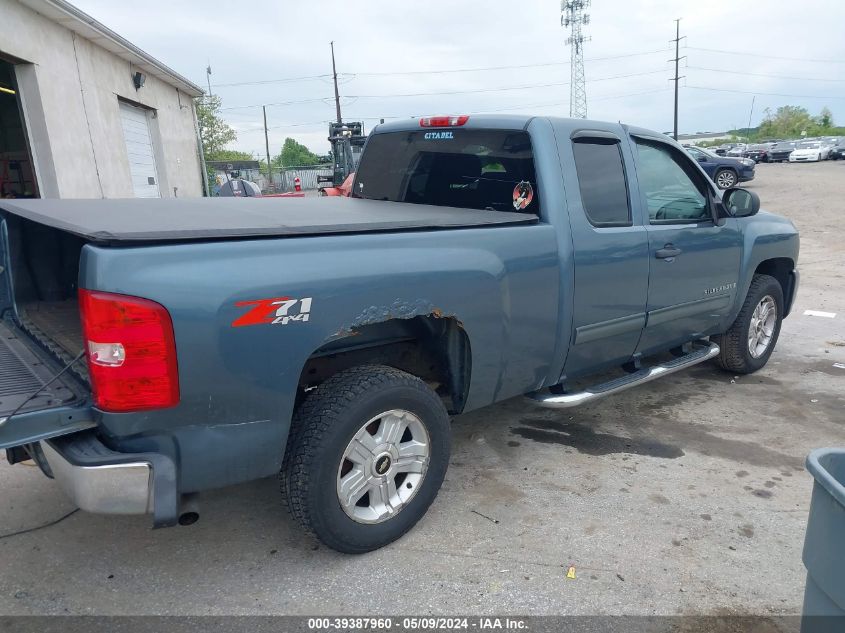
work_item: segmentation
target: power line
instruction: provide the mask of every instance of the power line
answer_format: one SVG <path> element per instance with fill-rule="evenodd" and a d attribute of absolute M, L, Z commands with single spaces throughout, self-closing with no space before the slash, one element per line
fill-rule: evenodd
<path fill-rule="evenodd" d="M 410 97 L 467 94 L 521 90 L 570 85 L 570 82 L 550 82 L 552 83 L 522 85 L 497 88 L 485 88 L 450 91 L 443 91 L 412 93 L 404 93 L 373 95 L 350 95 L 348 96 L 360 99 L 367 98 L 379 98 Z M 664 68 L 657 70 L 598 78 L 587 80 L 590 82 L 595 82 L 604 81 L 649 75 L 666 72 Z"/>
<path fill-rule="evenodd" d="M 544 107 L 564 104 L 564 102 L 545 102 L 539 103 L 524 104 L 494 109 L 487 109 L 467 112 L 470 114 L 475 114 L 504 111 L 523 109 L 534 107 Z M 610 95 L 598 96 L 593 100 L 598 101 L 651 94 L 665 91 L 665 88 L 642 91 Z M 315 125 L 329 124 L 329 120 L 322 120 L 305 123 L 287 124 L 268 126 L 267 130 L 296 127 L 305 127 Z M 376 116 L 356 116 L 355 119 L 368 120 L 395 119 L 412 118 L 416 115 L 410 115 Z M 255 127 L 239 129 L 239 132 L 245 133 L 263 130 L 263 125 L 256 125 Z M 600 81 L 611 78 L 598 78 L 591 81 Z M 330 99 L 326 99 L 322 101 L 328 103 Z M 653 71 L 653 73 L 664 71 Z"/>
<path fill-rule="evenodd" d="M 552 102 L 547 102 L 524 104 L 492 109 L 487 109 L 474 111 L 462 112 L 471 115 L 522 109 L 537 107 L 545 107 L 568 104 L 568 101 L 563 102 L 557 101 Z M 663 87 L 654 89 L 629 93 L 598 96 L 591 100 L 598 101 L 665 92 L 669 88 Z M 416 118 L 416 115 L 386 116 L 387 115 L 375 116 L 356 116 L 352 118 L 364 120 L 390 120 Z"/>
<path fill-rule="evenodd" d="M 220 108 L 221 111 L 262 107 L 293 105 L 325 101 L 325 98 L 315 98 L 313 99 L 309 99 L 292 101 L 260 104 L 256 104 L 240 106 L 232 106 Z"/>
<path fill-rule="evenodd" d="M 431 70 L 397 71 L 373 72 L 354 72 L 338 73 L 338 80 L 350 80 L 358 77 L 403 76 L 434 74 L 445 74 L 538 68 L 569 65 L 571 61 L 551 62 L 534 64 L 510 65 Z M 296 77 L 265 79 L 230 83 L 212 84 L 212 88 L 233 87 L 317 80 L 327 81 L 332 79 L 332 74 L 324 74 Z M 666 52 L 666 49 L 653 49 L 655 50 L 644 51 L 615 55 L 589 58 L 585 58 L 584 62 L 602 61 L 628 58 Z"/>
<path fill-rule="evenodd" d="M 483 110 L 475 113 L 481 113 L 498 112 L 538 107 L 547 107 L 561 105 L 566 105 L 568 101 L 564 102 L 551 102 L 527 104 L 500 108 Z M 591 98 L 591 101 L 598 101 L 609 100 L 619 98 L 638 96 L 649 94 L 654 94 L 660 92 L 665 92 L 668 88 L 662 88 L 636 92 L 611 95 L 605 95 Z M 472 111 L 468 114 L 474 114 Z"/>
<path fill-rule="evenodd" d="M 758 57 L 762 58 L 784 60 L 801 62 L 826 63 L 845 64 L 845 60 L 821 59 L 796 58 L 792 57 L 777 56 L 746 52 L 735 51 L 687 46 L 688 49 L 709 52 L 736 55 Z"/>
<path fill-rule="evenodd" d="M 295 105 L 320 102 L 329 103 L 333 100 L 329 97 L 323 97 L 321 98 L 317 98 L 293 101 L 270 103 L 245 105 L 241 106 L 232 106 L 219 109 L 222 111 L 228 111 L 233 110 L 265 107 L 284 106 Z M 351 96 L 344 97 L 353 100 L 343 105 L 351 105 L 358 98 Z"/>
<path fill-rule="evenodd" d="M 397 72 L 369 72 L 347 73 L 356 76 L 395 76 L 429 74 L 441 74 L 503 70 L 509 70 L 571 65 L 571 61 L 565 61 L 561 62 L 549 62 L 536 64 L 510 65 L 482 67 L 436 70 L 401 71 Z M 655 50 L 609 56 L 589 58 L 584 59 L 585 62 L 599 61 L 619 59 L 666 52 L 666 49 L 655 49 Z"/>
<path fill-rule="evenodd" d="M 344 105 L 351 105 L 356 99 L 385 98 L 397 98 L 427 96 L 435 96 L 510 91 L 570 85 L 570 82 L 552 82 L 543 84 L 532 84 L 494 88 L 483 88 L 463 90 L 410 93 L 381 94 L 367 95 L 346 95 L 345 98 L 353 100 Z M 221 111 L 227 111 L 263 107 L 296 105 L 320 102 L 328 103 L 332 100 L 328 97 L 262 104 L 255 104 L 220 108 Z M 637 73 L 630 73 L 590 79 L 586 82 L 597 82 L 651 75 L 665 72 L 665 68 Z"/>
<path fill-rule="evenodd" d="M 467 115 L 500 112 L 538 107 L 547 107 L 567 104 L 568 102 L 554 101 L 556 102 L 548 102 L 524 104 L 492 109 L 487 109 L 467 112 Z M 600 101 L 665 92 L 669 88 L 658 88 L 649 90 L 627 93 L 599 96 L 592 99 L 594 101 Z M 416 115 L 409 115 L 352 116 L 356 120 L 391 120 L 415 118 Z M 268 126 L 267 130 L 297 127 L 305 127 L 329 124 L 330 120 L 323 120 L 305 123 L 287 124 Z M 262 125 L 254 128 L 243 129 L 238 131 L 246 133 L 264 130 Z"/>
<path fill-rule="evenodd" d="M 728 74 L 743 75 L 761 77 L 794 80 L 819 81 L 830 82 L 845 82 L 845 79 L 837 78 L 819 78 L 809 77 L 787 76 L 772 74 L 756 73 L 750 72 L 726 70 L 694 66 L 687 65 L 686 68 L 698 70 Z"/>
<path fill-rule="evenodd" d="M 283 124 L 279 125 L 271 126 L 267 129 L 278 129 L 294 127 L 303 127 L 315 125 L 325 125 L 329 123 L 329 120 L 322 120 L 313 122 L 292 124 Z"/>
<path fill-rule="evenodd" d="M 329 120 L 322 120 L 313 122 L 290 124 L 284 124 L 269 126 L 266 128 L 269 130 L 297 127 L 304 127 L 328 124 Z M 238 133 L 248 133 L 264 130 L 263 124 L 255 127 L 245 128 L 237 130 Z"/>
<path fill-rule="evenodd" d="M 323 74 L 317 75 L 295 77 L 247 81 L 241 82 L 214 84 L 210 87 L 218 88 L 225 87 L 234 87 L 250 85 L 257 85 L 275 83 L 284 83 L 304 81 L 329 79 L 331 78 L 331 74 Z"/>
<path fill-rule="evenodd" d="M 699 90 L 745 94 L 771 96 L 815 99 L 828 99 L 845 100 L 845 97 L 826 95 L 802 95 L 764 92 L 758 91 L 750 91 L 708 87 L 685 85 L 684 88 L 696 89 Z"/>

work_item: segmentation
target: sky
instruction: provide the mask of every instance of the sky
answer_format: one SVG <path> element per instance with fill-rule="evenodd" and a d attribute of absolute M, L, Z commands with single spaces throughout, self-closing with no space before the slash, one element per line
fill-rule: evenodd
<path fill-rule="evenodd" d="M 211 64 L 211 91 L 223 99 L 223 116 L 239 135 L 232 148 L 265 156 L 261 103 L 267 105 L 271 153 L 276 155 L 289 135 L 321 155 L 328 151 L 328 122 L 334 118 L 330 41 L 334 41 L 344 121 L 363 121 L 368 131 L 382 118 L 490 112 L 569 116 L 570 48 L 564 43 L 568 32 L 561 25 L 559 0 L 432 0 L 414 3 L 391 0 L 318 0 L 238 4 L 211 0 L 144 0 L 143 6 L 123 0 L 73 0 L 78 7 L 202 87 L 207 87 L 206 66 Z M 759 124 L 766 109 L 788 104 L 806 107 L 813 114 L 828 106 L 838 125 L 845 125 L 845 0 L 758 0 L 754 2 L 683 0 L 593 0 L 584 49 L 588 118 L 618 121 L 666 132 L 673 126 L 673 87 L 675 18 L 681 18 L 681 48 L 679 133 L 713 132 Z"/>

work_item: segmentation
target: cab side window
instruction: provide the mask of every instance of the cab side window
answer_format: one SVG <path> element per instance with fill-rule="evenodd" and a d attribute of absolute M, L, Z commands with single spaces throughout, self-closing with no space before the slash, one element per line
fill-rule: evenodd
<path fill-rule="evenodd" d="M 644 194 L 647 202 L 651 224 L 674 223 L 687 223 L 710 220 L 711 218 L 706 186 L 694 171 L 687 158 L 676 154 L 673 148 L 658 142 L 635 138 L 638 155 L 638 174 L 640 187 Z"/>
<path fill-rule="evenodd" d="M 597 227 L 608 227 L 631 226 L 632 222 L 627 186 L 620 147 L 618 140 L 599 138 L 573 138 L 573 147 L 580 192 L 584 210 L 590 223 Z"/>

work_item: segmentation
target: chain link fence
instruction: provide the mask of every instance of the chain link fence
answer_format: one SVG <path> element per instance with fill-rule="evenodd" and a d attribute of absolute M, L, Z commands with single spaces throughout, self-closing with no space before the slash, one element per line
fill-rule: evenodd
<path fill-rule="evenodd" d="M 322 176 L 331 178 L 333 171 L 333 164 L 304 166 L 296 166 L 281 168 L 274 167 L 271 172 L 272 178 L 268 179 L 266 168 L 259 168 L 231 162 L 227 163 L 220 161 L 209 164 L 212 190 L 228 180 L 234 178 L 241 178 L 255 183 L 263 193 L 281 193 L 295 191 L 295 178 L 300 178 L 300 186 L 303 191 L 315 191 L 320 187 L 331 183 L 318 183 L 318 177 Z"/>
<path fill-rule="evenodd" d="M 329 164 L 327 165 L 292 167 L 283 168 L 278 170 L 274 169 L 272 173 L 272 188 L 278 193 L 289 191 L 295 190 L 295 180 L 298 176 L 300 180 L 302 190 L 307 191 L 318 190 L 318 176 L 331 176 L 333 172 L 333 166 Z M 319 183 L 324 186 L 326 183 Z"/>

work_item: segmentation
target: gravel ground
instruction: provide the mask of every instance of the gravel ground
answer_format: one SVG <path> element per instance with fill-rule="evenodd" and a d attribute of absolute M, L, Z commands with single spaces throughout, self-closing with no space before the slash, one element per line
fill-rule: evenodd
<path fill-rule="evenodd" d="M 202 499 L 202 519 L 193 527 L 151 531 L 146 517 L 98 517 L 80 512 L 51 527 L 0 540 L 0 614 L 450 614 L 799 614 L 805 577 L 801 554 L 812 481 L 802 464 L 811 448 L 845 444 L 845 371 L 832 366 L 845 361 L 845 248 L 841 224 L 845 214 L 845 160 L 841 163 L 760 165 L 750 187 L 759 193 L 766 208 L 791 217 L 801 231 L 801 287 L 793 314 L 786 320 L 776 352 L 760 373 L 736 379 L 708 364 L 566 413 L 539 409 L 517 399 L 455 419 L 454 455 L 443 490 L 428 514 L 408 536 L 381 550 L 358 558 L 337 554 L 302 536 L 281 506 L 275 479 L 209 493 Z M 50 521 L 73 509 L 54 485 L 31 466 L 11 466 L 1 462 L 0 535 Z M 805 308 L 835 312 L 835 319 L 803 316 Z M 566 579 L 568 567 L 575 566 L 575 579 Z"/>

